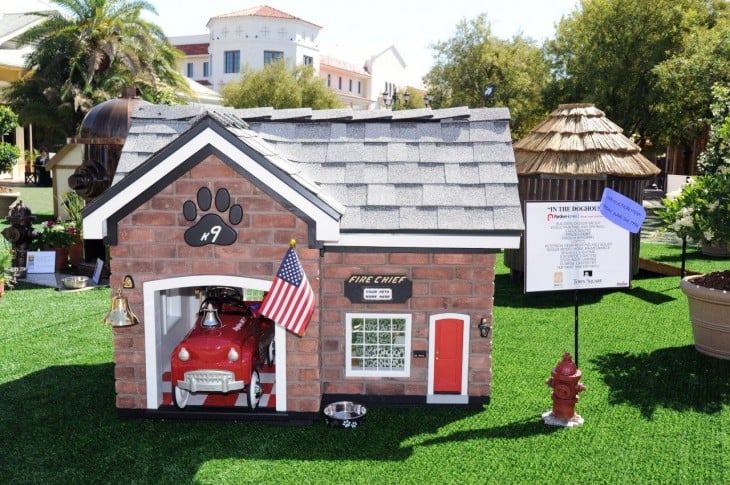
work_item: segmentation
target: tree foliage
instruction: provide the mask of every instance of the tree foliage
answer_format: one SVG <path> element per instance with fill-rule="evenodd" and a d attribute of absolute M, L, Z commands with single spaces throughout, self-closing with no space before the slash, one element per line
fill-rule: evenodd
<path fill-rule="evenodd" d="M 466 105 L 472 107 L 484 106 L 487 102 L 484 95 L 485 86 L 492 85 L 496 87 L 493 98 L 489 102 L 490 106 L 506 106 L 510 108 L 512 135 L 518 137 L 528 132 L 546 113 L 542 93 L 549 80 L 549 70 L 540 49 L 529 39 L 519 35 L 508 41 L 496 38 L 492 33 L 486 14 L 481 14 L 476 19 L 460 21 L 453 37 L 446 41 L 438 42 L 431 47 L 436 51 L 433 66 L 425 77 L 435 108 Z"/>
<path fill-rule="evenodd" d="M 656 79 L 657 102 L 653 107 L 653 111 L 661 125 L 662 136 L 661 141 L 670 142 L 689 142 L 707 130 L 712 113 L 713 93 L 711 88 L 715 85 L 730 86 L 730 22 L 725 18 L 721 18 L 708 27 L 700 26 L 685 36 L 681 49 L 673 56 L 654 67 L 652 71 Z"/>
<path fill-rule="evenodd" d="M 698 160 L 699 174 L 714 174 L 719 171 L 730 172 L 730 86 L 715 84 L 712 90 L 713 101 L 711 105 L 711 114 L 708 143 Z M 727 196 L 727 192 L 723 195 Z"/>
<path fill-rule="evenodd" d="M 4 136 L 11 133 L 18 126 L 18 117 L 8 106 L 0 106 L 0 173 L 9 171 L 15 164 L 20 156 L 20 149 L 13 144 L 4 141 Z"/>
<path fill-rule="evenodd" d="M 36 14 L 45 17 L 44 21 L 23 33 L 18 39 L 21 44 L 33 44 L 36 49 L 27 57 L 25 68 L 29 74 L 9 88 L 8 100 L 23 122 L 30 122 L 42 128 L 45 136 L 57 139 L 74 133 L 88 110 L 99 102 L 118 96 L 122 86 L 136 85 L 145 97 L 153 98 L 158 90 L 175 89 L 188 90 L 186 82 L 176 69 L 180 54 L 168 41 L 160 27 L 141 18 L 142 11 L 156 12 L 151 4 L 142 0 L 53 0 L 61 10 Z"/>
<path fill-rule="evenodd" d="M 550 88 L 548 98 L 554 104 L 561 102 L 593 102 L 629 134 L 635 135 L 642 147 L 648 139 L 661 139 L 663 127 L 654 110 L 659 103 L 656 75 L 653 69 L 681 50 L 684 37 L 696 28 L 711 23 L 714 12 L 710 1 L 701 0 L 583 0 L 580 8 L 558 23 L 555 39 L 546 44 L 546 55 L 551 62 L 555 79 Z"/>
<path fill-rule="evenodd" d="M 397 93 L 399 98 L 398 102 L 391 105 L 391 111 L 397 111 L 411 109 L 418 109 L 426 107 L 424 96 L 426 94 L 421 90 L 408 86 L 400 88 L 397 88 Z M 408 101 L 406 105 L 403 95 L 407 93 L 408 97 Z"/>
<path fill-rule="evenodd" d="M 315 76 L 312 66 L 300 66 L 290 69 L 284 61 L 278 61 L 266 65 L 262 70 L 256 71 L 246 67 L 242 71 L 240 80 L 226 84 L 221 91 L 224 105 L 239 108 L 262 107 L 273 107 L 279 109 L 307 107 L 314 109 L 336 108 L 341 106 L 339 99 L 334 92 L 326 87 L 319 78 Z"/>
<path fill-rule="evenodd" d="M 11 133 L 18 125 L 18 116 L 9 107 L 0 105 L 0 138 L 6 135 Z"/>

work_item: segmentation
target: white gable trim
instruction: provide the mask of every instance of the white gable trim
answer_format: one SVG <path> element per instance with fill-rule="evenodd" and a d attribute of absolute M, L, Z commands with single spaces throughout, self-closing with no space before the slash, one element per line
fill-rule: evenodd
<path fill-rule="evenodd" d="M 326 242 L 325 247 L 347 247 L 416 248 L 475 249 L 519 249 L 521 235 L 495 235 L 491 236 L 463 235 L 415 234 L 377 233 L 347 233 L 340 235 L 339 241 Z"/>
<path fill-rule="evenodd" d="M 197 152 L 209 145 L 220 151 L 257 179 L 314 221 L 315 221 L 315 236 L 317 240 L 330 241 L 339 239 L 339 221 L 334 219 L 289 185 L 243 152 L 235 145 L 212 129 L 208 127 L 193 137 L 187 142 L 146 172 L 143 176 L 135 180 L 84 218 L 84 236 L 89 239 L 101 239 L 107 236 L 107 221 L 127 204 L 190 158 Z"/>

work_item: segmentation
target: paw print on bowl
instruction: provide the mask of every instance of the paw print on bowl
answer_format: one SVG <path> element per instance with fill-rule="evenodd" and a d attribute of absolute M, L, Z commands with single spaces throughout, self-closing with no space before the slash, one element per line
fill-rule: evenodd
<path fill-rule="evenodd" d="M 216 192 L 214 201 L 210 190 L 206 187 L 201 187 L 197 193 L 196 202 L 188 200 L 183 203 L 183 215 L 186 220 L 191 222 L 196 220 L 199 209 L 205 213 L 194 225 L 185 231 L 184 240 L 189 246 L 198 247 L 209 244 L 224 245 L 232 245 L 237 239 L 237 232 L 217 213 L 208 212 L 214 202 L 216 210 L 220 213 L 228 212 L 228 222 L 234 226 L 240 223 L 243 217 L 243 208 L 238 204 L 231 205 L 229 191 L 224 188 L 220 188 Z"/>

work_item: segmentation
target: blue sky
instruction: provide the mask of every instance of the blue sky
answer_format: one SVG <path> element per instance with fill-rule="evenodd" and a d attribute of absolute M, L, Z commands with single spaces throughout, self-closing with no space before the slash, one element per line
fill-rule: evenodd
<path fill-rule="evenodd" d="M 379 52 L 393 44 L 398 49 L 414 76 L 420 79 L 432 65 L 433 51 L 428 47 L 435 42 L 447 40 L 454 35 L 458 22 L 463 19 L 473 19 L 481 13 L 487 13 L 494 35 L 507 39 L 520 32 L 540 42 L 553 36 L 555 23 L 564 15 L 570 14 L 578 4 L 579 0 L 454 0 L 442 2 L 421 2 L 390 0 L 370 0 L 366 2 L 337 2 L 330 0 L 276 0 L 247 2 L 239 0 L 149 0 L 158 12 L 158 16 L 150 16 L 150 20 L 160 25 L 168 36 L 202 34 L 207 32 L 205 25 L 210 17 L 261 5 L 268 5 L 323 27 L 319 37 L 322 53 L 346 59 L 364 60 L 366 56 Z"/>

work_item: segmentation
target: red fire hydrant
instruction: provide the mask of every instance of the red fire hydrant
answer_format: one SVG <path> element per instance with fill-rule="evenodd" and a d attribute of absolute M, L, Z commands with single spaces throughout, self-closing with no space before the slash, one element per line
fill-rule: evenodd
<path fill-rule="evenodd" d="M 570 353 L 565 353 L 562 359 L 551 372 L 552 377 L 546 380 L 546 384 L 554 389 L 551 395 L 553 402 L 553 409 L 543 414 L 543 420 L 548 424 L 566 426 L 575 426 L 583 423 L 583 418 L 575 413 L 575 406 L 578 400 L 578 393 L 587 390 L 585 386 L 579 382 L 582 374 L 573 361 Z"/>

